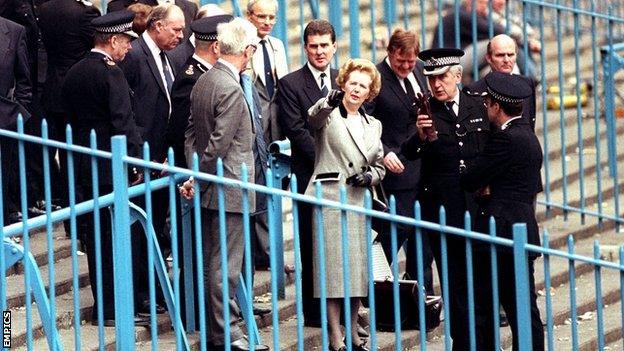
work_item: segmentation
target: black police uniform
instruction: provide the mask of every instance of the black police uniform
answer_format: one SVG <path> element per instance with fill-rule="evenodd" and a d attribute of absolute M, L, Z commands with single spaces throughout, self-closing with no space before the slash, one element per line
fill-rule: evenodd
<path fill-rule="evenodd" d="M 496 220 L 496 234 L 500 237 L 512 239 L 512 224 L 517 223 L 527 223 L 528 243 L 540 246 L 540 241 L 538 227 L 535 215 L 534 200 L 535 196 L 541 189 L 540 171 L 543 157 L 540 144 L 529 123 L 525 118 L 519 117 L 508 122 L 505 129 L 494 132 L 483 151 L 461 177 L 461 186 L 470 191 L 489 185 L 491 195 L 490 200 L 480 206 L 479 215 L 475 220 L 476 229 L 482 232 L 488 232 L 490 215 Z M 478 349 L 495 350 L 493 331 L 499 327 L 493 325 L 492 290 L 489 247 L 479 249 L 475 262 L 475 285 L 477 289 L 475 304 L 478 340 Z M 498 278 L 500 302 L 505 311 L 514 335 L 514 349 L 517 349 L 517 329 L 514 260 L 513 253 L 509 248 L 498 249 Z M 507 93 L 501 97 L 522 100 L 530 97 L 531 91 L 530 85 L 522 82 L 522 78 L 497 72 L 488 75 L 483 79 L 494 94 Z M 531 253 L 528 260 L 530 309 L 531 313 L 532 350 L 544 350 L 544 336 L 542 323 L 536 301 L 534 274 L 534 261 L 538 255 Z"/>
<path fill-rule="evenodd" d="M 98 150 L 111 151 L 111 137 L 115 135 L 126 135 L 128 152 L 132 156 L 140 156 L 142 141 L 133 117 L 130 89 L 122 71 L 113 60 L 101 52 L 91 51 L 68 71 L 64 81 L 61 94 L 73 130 L 74 144 L 89 146 L 91 129 L 95 131 L 97 136 L 97 146 Z M 113 268 L 111 223 L 109 211 L 103 208 L 100 212 L 101 245 L 103 304 L 103 315 L 105 320 L 113 320 L 115 310 L 113 294 Z M 91 155 L 75 153 L 74 158 L 76 183 L 81 186 L 78 195 L 80 201 L 91 199 L 93 195 Z M 110 161 L 98 158 L 99 196 L 112 192 L 113 177 Z M 95 299 L 97 288 L 95 262 L 95 243 L 93 231 L 89 231 L 84 237 L 87 254 L 92 292 Z M 102 26 L 112 26 L 129 17 L 131 22 L 134 15 L 119 13 L 105 16 L 92 23 Z M 84 226 L 93 228 L 92 215 L 85 215 L 81 220 Z M 94 301 L 93 320 L 97 317 L 97 305 Z"/>
<path fill-rule="evenodd" d="M 460 174 L 473 164 L 476 157 L 483 149 L 489 137 L 490 128 L 482 98 L 468 95 L 460 91 L 458 117 L 450 107 L 432 97 L 429 99 L 433 121 L 438 136 L 438 140 L 422 142 L 416 133 L 402 145 L 401 152 L 409 159 L 421 158 L 421 184 L 419 196 L 423 220 L 439 223 L 440 206 L 444 206 L 446 214 L 446 224 L 455 227 L 464 228 L 464 217 L 467 210 L 474 218 L 477 210 L 477 200 L 474 193 L 464 191 L 460 186 Z M 469 344 L 467 287 L 465 241 L 462 237 L 446 234 L 447 244 L 446 256 L 448 264 L 449 294 L 444 306 L 449 310 L 454 350 L 461 350 Z M 440 280 L 442 282 L 442 258 L 440 232 L 427 232 L 436 263 Z M 426 50 L 419 55 L 425 62 L 425 74 L 427 74 L 427 61 L 421 55 L 433 50 Z M 447 55 L 443 50 L 440 55 Z M 446 66 L 452 65 L 450 60 Z"/>

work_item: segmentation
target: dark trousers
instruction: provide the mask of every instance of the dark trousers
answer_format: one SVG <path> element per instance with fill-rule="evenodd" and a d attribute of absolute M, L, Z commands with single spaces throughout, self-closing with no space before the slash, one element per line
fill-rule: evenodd
<path fill-rule="evenodd" d="M 498 306 L 492 306 L 492 291 L 491 258 L 489 250 L 479 250 L 475 256 L 475 316 L 477 335 L 477 350 L 495 350 L 494 339 L 494 332 L 498 332 L 499 326 L 493 324 L 494 313 L 498 313 Z M 513 339 L 513 350 L 518 350 L 518 331 L 515 280 L 514 260 L 512 252 L 499 250 L 497 255 L 498 285 L 499 300 L 504 309 L 512 331 Z M 536 302 L 537 298 L 535 289 L 534 270 L 534 257 L 527 260 L 529 279 L 529 291 L 532 344 L 532 351 L 539 351 L 544 350 L 544 332 L 539 310 Z"/>
<path fill-rule="evenodd" d="M 114 292 L 113 247 L 113 240 L 111 226 L 111 213 L 108 208 L 99 209 L 100 227 L 101 263 L 103 315 L 104 319 L 115 319 Z M 96 276 L 96 243 L 94 221 L 94 216 L 92 212 L 78 217 L 81 230 L 80 236 L 86 249 L 87 258 L 89 269 L 89 276 L 94 303 L 92 313 L 92 320 L 97 320 L 97 288 L 98 286 Z M 84 185 L 78 195 L 78 201 L 80 202 L 89 200 L 93 198 L 93 187 Z M 112 192 L 112 185 L 101 185 L 99 188 L 100 196 Z"/>
<path fill-rule="evenodd" d="M 0 150 L 2 177 L 2 190 L 3 210 L 5 225 L 7 224 L 7 216 L 9 213 L 18 212 L 20 209 L 19 179 L 18 164 L 17 144 L 16 140 L 3 137 L 0 140 Z"/>
<path fill-rule="evenodd" d="M 64 207 L 69 204 L 68 195 L 67 155 L 66 150 L 49 147 L 48 152 L 50 163 L 50 180 L 52 185 L 52 198 L 60 200 L 58 204 Z M 62 142 L 66 142 L 66 120 L 64 115 L 51 112 L 47 112 L 44 116 L 48 125 L 48 135 L 50 139 Z M 58 150 L 58 163 L 56 160 L 56 154 Z"/>
<path fill-rule="evenodd" d="M 406 272 L 410 279 L 415 280 L 418 278 L 418 264 L 416 250 L 415 228 L 411 226 L 397 225 L 397 249 L 405 244 L 406 264 Z M 386 189 L 388 197 L 394 194 L 396 202 L 396 210 L 398 215 L 414 218 L 414 205 L 417 198 L 417 191 L 412 189 L 408 190 L 390 190 Z M 433 256 L 427 235 L 422 235 L 422 244 L 424 283 L 425 288 L 428 295 L 434 295 L 433 286 L 433 277 L 432 270 Z M 388 231 L 388 233 L 379 233 L 377 239 L 381 244 L 389 264 L 392 264 L 391 235 Z"/>

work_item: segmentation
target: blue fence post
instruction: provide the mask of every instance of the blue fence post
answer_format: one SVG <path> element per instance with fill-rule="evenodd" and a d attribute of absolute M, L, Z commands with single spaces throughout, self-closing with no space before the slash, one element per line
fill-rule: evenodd
<path fill-rule="evenodd" d="M 130 243 L 130 220 L 128 203 L 129 203 L 127 175 L 127 167 L 124 160 L 127 154 L 125 136 L 113 136 L 111 140 L 112 160 L 113 184 L 114 202 L 114 219 L 113 245 L 115 313 L 116 349 L 121 350 L 135 350 L 134 332 L 134 308 L 132 274 L 132 253 Z"/>
<path fill-rule="evenodd" d="M 359 0 L 349 0 L 349 15 L 350 37 L 350 52 L 351 58 L 360 58 L 360 38 L 359 5 Z M 374 27 L 370 29 L 374 32 Z"/>
<path fill-rule="evenodd" d="M 273 32 L 275 36 L 279 38 L 283 42 L 286 55 L 286 57 L 290 57 L 289 55 L 288 38 L 287 30 L 288 26 L 287 9 L 287 2 L 284 0 L 278 0 L 278 7 L 277 16 L 278 20 L 273 28 Z"/>
<path fill-rule="evenodd" d="M 518 334 L 518 345 L 520 351 L 527 351 L 531 350 L 531 321 L 530 317 L 529 284 L 527 261 L 527 256 L 525 247 L 527 243 L 527 231 L 526 224 L 513 224 L 513 248 L 515 277 L 516 299 Z"/>

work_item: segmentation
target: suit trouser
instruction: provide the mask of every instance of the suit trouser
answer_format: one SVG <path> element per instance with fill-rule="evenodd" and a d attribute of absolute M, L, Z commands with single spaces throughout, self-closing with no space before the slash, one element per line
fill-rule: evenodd
<path fill-rule="evenodd" d="M 398 225 L 397 230 L 397 249 L 405 244 L 406 264 L 406 272 L 412 280 L 417 279 L 418 265 L 420 264 L 417 260 L 416 249 L 415 228 L 411 226 Z M 396 213 L 400 215 L 412 218 L 414 217 L 414 204 L 417 198 L 417 191 L 412 189 L 408 190 L 387 190 L 387 196 L 394 195 L 396 202 Z M 428 295 L 434 295 L 433 286 L 433 277 L 432 270 L 433 256 L 427 235 L 422 235 L 422 242 L 424 285 Z M 389 264 L 392 264 L 391 236 L 390 233 L 380 233 L 377 239 L 381 244 Z"/>
<path fill-rule="evenodd" d="M 494 325 L 493 313 L 499 313 L 498 308 L 492 305 L 492 283 L 490 254 L 489 250 L 484 249 L 477 252 L 475 263 L 475 316 L 477 335 L 477 350 L 496 350 L 494 343 L 494 330 L 498 331 L 499 327 Z M 498 250 L 497 256 L 498 286 L 499 300 L 504 309 L 512 331 L 513 339 L 513 350 L 518 350 L 518 330 L 514 262 L 514 258 L 511 252 Z M 537 298 L 535 289 L 534 270 L 535 257 L 528 259 L 529 288 L 530 310 L 532 341 L 532 351 L 539 351 L 544 350 L 544 332 L 539 310 L 536 302 Z"/>
<path fill-rule="evenodd" d="M 219 215 L 217 210 L 211 210 L 202 208 L 202 213 L 204 280 L 206 304 L 208 338 L 214 345 L 224 345 L 225 324 L 228 323 L 230 328 L 231 343 L 245 336 L 238 326 L 240 311 L 236 302 L 235 294 L 239 281 L 244 253 L 243 216 L 241 213 L 225 213 L 226 227 L 224 229 L 226 234 L 227 248 L 226 246 L 228 288 L 229 320 L 224 320 L 224 312 L 226 307 L 223 303 L 223 292 L 221 256 L 220 236 Z"/>
<path fill-rule="evenodd" d="M 0 150 L 2 178 L 2 186 L 3 212 L 5 220 L 5 225 L 7 224 L 6 220 L 8 213 L 18 212 L 20 208 L 19 199 L 20 199 L 19 190 L 19 174 L 17 165 L 18 159 L 17 148 L 17 144 L 16 140 L 3 137 L 0 140 Z"/>

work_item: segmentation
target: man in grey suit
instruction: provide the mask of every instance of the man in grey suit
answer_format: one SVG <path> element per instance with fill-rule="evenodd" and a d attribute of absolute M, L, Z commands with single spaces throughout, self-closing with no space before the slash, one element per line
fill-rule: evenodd
<path fill-rule="evenodd" d="M 193 152 L 200 152 L 200 172 L 216 174 L 218 158 L 222 160 L 224 178 L 241 179 L 241 161 L 247 165 L 247 179 L 253 182 L 254 176 L 254 165 L 253 142 L 256 132 L 251 111 L 253 105 L 248 104 L 240 82 L 242 73 L 256 49 L 256 31 L 252 24 L 243 19 L 237 18 L 230 22 L 220 24 L 217 28 L 221 57 L 212 69 L 201 76 L 191 92 L 191 114 L 185 135 L 187 160 Z M 226 322 L 230 325 L 231 350 L 249 350 L 249 343 L 238 325 L 240 313 L 234 298 L 241 272 L 244 248 L 243 231 L 243 217 L 242 198 L 240 190 L 230 187 L 224 188 L 225 202 L 218 202 L 218 186 L 214 183 L 202 184 L 202 208 L 204 272 L 208 329 L 211 349 L 222 349 L 226 341 L 224 330 Z M 230 311 L 229 320 L 224 320 L 224 314 L 223 295 L 220 236 L 220 229 L 224 229 L 227 234 L 227 256 L 229 307 Z M 224 207 L 226 212 L 226 228 L 220 228 L 218 211 L 220 207 Z M 255 211 L 255 196 L 251 192 L 248 198 L 250 211 Z M 182 195 L 188 197 L 193 196 L 187 184 L 181 188 Z M 256 345 L 255 350 L 268 350 L 268 346 Z"/>
<path fill-rule="evenodd" d="M 260 44 L 250 63 L 252 69 L 254 85 L 258 93 L 261 108 L 260 112 L 264 139 L 268 143 L 283 138 L 277 122 L 277 108 L 276 99 L 277 81 L 288 73 L 288 65 L 285 48 L 281 40 L 269 35 L 276 21 L 278 6 L 277 0 L 250 0 L 247 7 L 247 18 L 257 29 L 257 34 Z M 269 266 L 269 253 L 268 224 L 266 212 L 260 212 L 254 216 L 253 234 L 254 244 L 254 259 L 256 268 L 264 268 Z M 264 172 L 257 169 L 256 183 L 264 183 Z M 265 210 L 267 208 L 259 208 L 258 211 Z"/>

